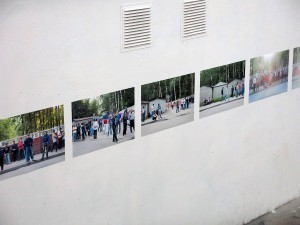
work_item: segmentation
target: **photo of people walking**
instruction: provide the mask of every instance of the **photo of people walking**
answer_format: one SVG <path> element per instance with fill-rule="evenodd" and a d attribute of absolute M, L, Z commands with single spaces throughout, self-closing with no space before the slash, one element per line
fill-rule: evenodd
<path fill-rule="evenodd" d="M 298 88 L 300 87 L 300 47 L 296 48 L 294 48 L 293 55 L 293 68 L 292 83 L 292 87 L 293 89 Z"/>
<path fill-rule="evenodd" d="M 141 92 L 141 111 L 142 129 L 141 131 L 143 136 L 157 132 L 166 129 L 180 125 L 188 122 L 193 121 L 194 117 L 194 73 L 186 75 L 142 85 Z"/>
<path fill-rule="evenodd" d="M 63 161 L 65 152 L 64 147 L 64 109 L 63 105 L 53 107 L 0 120 L 0 165 L 1 169 L 0 176 L 0 180 L 19 175 Z"/>
<path fill-rule="evenodd" d="M 249 103 L 253 102 L 279 94 L 287 91 L 288 87 L 288 76 L 289 54 L 289 50 L 270 54 L 268 54 L 260 57 L 254 58 L 250 60 L 250 68 L 249 91 Z"/>
<path fill-rule="evenodd" d="M 241 61 L 234 63 L 230 64 L 202 71 L 201 70 L 200 77 L 200 118 L 201 118 L 221 112 L 240 106 L 244 105 L 244 95 L 245 87 L 244 83 L 245 77 L 245 61 Z"/>
<path fill-rule="evenodd" d="M 82 100 L 76 101 L 72 103 L 72 124 L 73 156 L 75 157 L 84 154 L 120 143 L 130 140 L 133 140 L 135 136 L 135 120 L 134 97 L 134 88 L 130 88 Z"/>

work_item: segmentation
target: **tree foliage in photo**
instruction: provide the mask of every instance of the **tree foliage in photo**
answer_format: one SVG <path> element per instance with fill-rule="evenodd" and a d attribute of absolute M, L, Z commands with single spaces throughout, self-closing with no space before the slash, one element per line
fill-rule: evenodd
<path fill-rule="evenodd" d="M 182 76 L 172 78 L 170 79 L 164 80 L 142 85 L 141 92 L 141 97 L 142 101 L 150 101 L 159 98 L 164 99 L 168 99 L 171 101 L 176 100 L 176 99 L 189 96 L 194 95 L 194 74 L 190 74 Z"/>
<path fill-rule="evenodd" d="M 300 47 L 296 48 L 294 48 L 293 59 L 293 64 L 295 64 L 300 63 Z"/>
<path fill-rule="evenodd" d="M 29 113 L 24 114 L 6 119 L 0 120 L 0 141 L 11 139 L 20 136 L 26 135 L 26 134 L 45 130 L 65 124 L 64 123 L 64 107 L 65 106 L 61 105 Z"/>
<path fill-rule="evenodd" d="M 263 56 L 251 59 L 250 62 L 250 75 L 253 75 L 257 73 L 260 73 L 273 71 L 280 68 L 288 66 L 289 62 L 289 51 L 287 50 L 285 51 L 280 52 L 270 55 Z"/>
<path fill-rule="evenodd" d="M 245 76 L 245 61 L 242 61 L 238 62 L 222 66 L 213 68 L 207 70 L 201 71 L 200 76 L 200 87 L 205 86 L 214 86 L 220 82 L 228 83 L 235 79 L 239 79 L 241 80 L 246 77 Z"/>
<path fill-rule="evenodd" d="M 102 114 L 103 113 L 109 113 L 123 110 L 124 109 L 129 107 L 134 106 L 134 88 L 128 88 L 130 89 L 126 89 L 98 96 L 96 98 L 80 100 L 72 103 L 72 119 L 84 118 L 87 117 L 98 116 Z"/>

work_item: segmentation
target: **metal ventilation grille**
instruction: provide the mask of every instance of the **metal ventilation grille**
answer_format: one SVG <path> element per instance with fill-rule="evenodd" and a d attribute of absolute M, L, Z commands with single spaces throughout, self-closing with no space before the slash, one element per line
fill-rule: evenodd
<path fill-rule="evenodd" d="M 187 0 L 183 2 L 182 24 L 182 38 L 185 39 L 191 38 L 199 36 L 206 34 L 206 0 Z"/>
<path fill-rule="evenodd" d="M 123 29 L 122 46 L 122 50 L 128 50 L 140 48 L 147 47 L 151 46 L 151 5 L 138 5 L 140 6 L 122 7 Z"/>

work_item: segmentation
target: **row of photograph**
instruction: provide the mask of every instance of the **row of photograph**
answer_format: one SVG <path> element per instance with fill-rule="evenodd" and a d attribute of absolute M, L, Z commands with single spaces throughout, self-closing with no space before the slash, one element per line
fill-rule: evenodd
<path fill-rule="evenodd" d="M 189 74 L 142 85 L 141 90 L 141 111 L 139 115 L 141 119 L 141 136 L 147 135 L 190 122 L 194 120 L 194 109 L 198 109 L 201 118 L 225 111 L 243 105 L 245 92 L 245 68 L 246 60 L 206 70 L 200 72 L 200 101 L 194 107 L 195 79 L 195 74 Z M 65 159 L 64 108 L 63 104 L 53 107 L 0 120 L 0 180 L 25 173 L 66 160 Z M 134 87 L 114 92 L 72 102 L 72 128 L 73 158 L 87 153 L 131 140 L 135 139 L 135 96 Z M 289 50 L 279 52 L 250 59 L 249 96 L 249 103 L 288 91 Z M 294 49 L 293 56 L 292 88 L 300 88 L 300 47 Z"/>

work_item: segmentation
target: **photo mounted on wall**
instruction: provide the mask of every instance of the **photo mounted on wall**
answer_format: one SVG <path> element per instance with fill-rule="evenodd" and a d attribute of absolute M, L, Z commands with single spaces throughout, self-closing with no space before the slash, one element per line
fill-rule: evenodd
<path fill-rule="evenodd" d="M 294 48 L 293 55 L 293 71 L 292 82 L 292 86 L 293 90 L 295 88 L 299 88 L 300 86 L 300 47 L 296 48 Z"/>
<path fill-rule="evenodd" d="M 128 141 L 129 140 L 133 140 L 135 136 L 135 121 L 134 98 L 134 88 L 130 88 L 90 98 L 72 102 L 72 125 L 73 155 L 74 157 L 107 147 Z"/>
<path fill-rule="evenodd" d="M 289 51 L 288 50 L 280 52 L 265 55 L 260 57 L 254 58 L 250 60 L 250 69 L 249 92 L 249 103 L 253 102 L 279 94 L 287 91 L 288 85 L 288 75 L 289 55 Z"/>
<path fill-rule="evenodd" d="M 0 176 L 0 180 L 30 172 L 34 170 L 48 166 L 65 160 L 64 120 L 64 109 L 63 105 L 57 106 L 5 119 L 0 120 L 0 163 L 1 169 Z"/>
<path fill-rule="evenodd" d="M 142 119 L 141 126 L 142 124 L 141 132 L 143 136 L 157 132 L 163 130 L 170 128 L 193 121 L 194 115 L 194 73 L 186 75 L 142 85 L 141 90 L 141 121 Z"/>
<path fill-rule="evenodd" d="M 240 106 L 244 104 L 244 93 L 245 85 L 244 87 L 245 73 L 245 61 L 242 61 L 234 63 L 214 68 L 201 71 L 200 76 L 200 118 L 201 118 L 218 113 Z"/>

